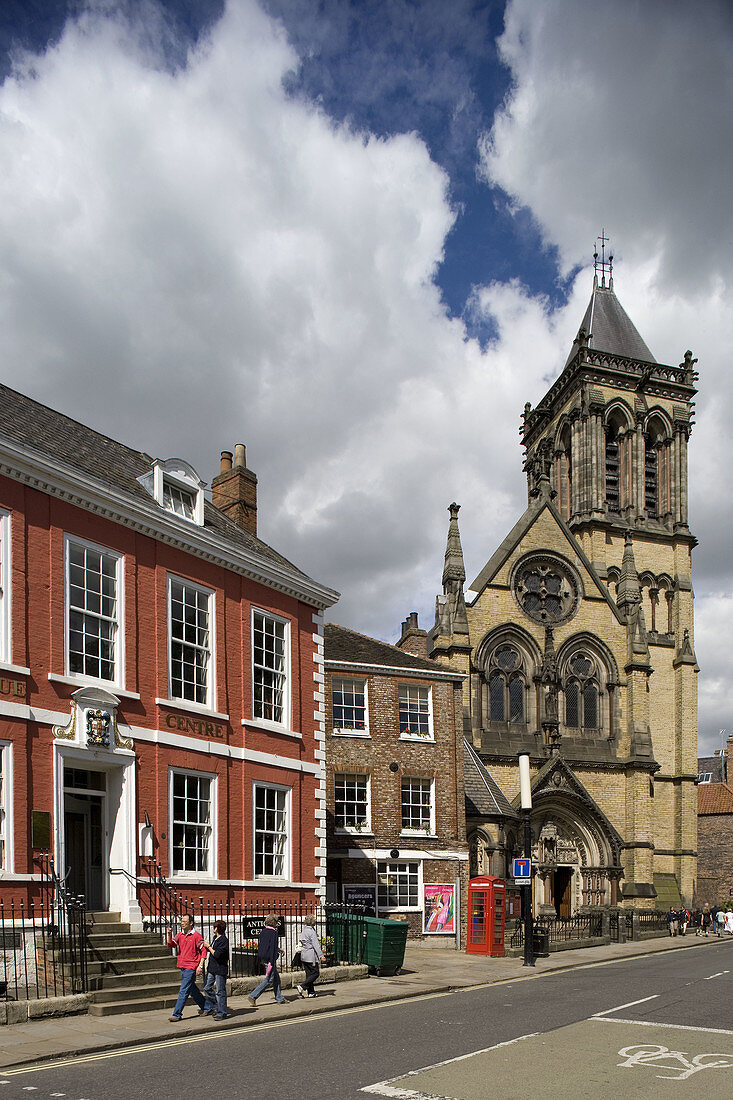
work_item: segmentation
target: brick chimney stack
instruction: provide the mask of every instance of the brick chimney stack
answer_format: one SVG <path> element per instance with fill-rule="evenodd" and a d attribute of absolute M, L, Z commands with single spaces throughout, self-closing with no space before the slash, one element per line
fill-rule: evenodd
<path fill-rule="evenodd" d="M 411 612 L 402 624 L 402 634 L 397 643 L 397 647 L 415 656 L 427 659 L 428 655 L 427 646 L 427 632 L 418 627 L 418 612 Z"/>
<path fill-rule="evenodd" d="M 257 477 L 246 465 L 246 450 L 244 444 L 238 443 L 233 451 L 221 451 L 220 473 L 212 480 L 212 500 L 215 506 L 226 513 L 234 521 L 254 535 L 257 535 Z"/>

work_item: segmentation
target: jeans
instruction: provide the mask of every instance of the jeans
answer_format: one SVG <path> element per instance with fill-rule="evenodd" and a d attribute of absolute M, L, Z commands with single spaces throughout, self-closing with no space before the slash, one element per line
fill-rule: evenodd
<path fill-rule="evenodd" d="M 192 969 L 181 969 L 181 984 L 177 1000 L 172 1015 L 180 1019 L 182 1017 L 183 1009 L 189 996 L 195 1001 L 202 1011 L 205 1007 L 205 1001 L 201 992 L 196 985 L 196 970 Z"/>
<path fill-rule="evenodd" d="M 257 999 L 264 990 L 272 983 L 275 1000 L 279 1003 L 284 1003 L 286 999 L 282 996 L 280 977 L 276 965 L 273 965 L 270 974 L 264 978 L 260 984 L 249 994 L 249 998 L 253 1001 Z"/>
<path fill-rule="evenodd" d="M 206 1006 L 207 1010 L 216 1007 L 217 1014 L 225 1016 L 227 1012 L 226 975 L 222 974 L 215 974 L 208 972 L 203 988 L 203 992 L 206 1002 Z M 214 995 L 214 988 L 216 991 Z"/>

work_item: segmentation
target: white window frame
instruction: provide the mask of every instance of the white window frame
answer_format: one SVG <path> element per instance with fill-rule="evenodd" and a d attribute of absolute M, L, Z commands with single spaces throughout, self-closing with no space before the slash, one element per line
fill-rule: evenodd
<path fill-rule="evenodd" d="M 4 843 L 0 845 L 0 877 L 3 873 L 12 874 L 14 870 L 13 831 L 13 746 L 11 742 L 2 740 L 0 744 L 0 777 L 2 781 L 0 788 L 0 840 Z"/>
<path fill-rule="evenodd" d="M 292 789 L 286 786 L 260 781 L 252 781 L 252 831 L 253 879 L 259 882 L 281 882 L 290 880 L 292 832 Z M 284 805 L 283 810 L 285 825 L 284 833 L 285 839 L 282 855 L 283 859 L 282 870 L 280 874 L 268 874 L 258 873 L 256 868 L 257 856 L 257 842 L 258 832 L 270 832 L 266 830 L 258 830 L 256 821 L 257 813 L 257 790 L 271 790 L 284 795 Z"/>
<path fill-rule="evenodd" d="M 252 684 L 251 699 L 251 713 L 254 722 L 264 727 L 277 730 L 284 729 L 290 729 L 291 717 L 291 693 L 292 689 L 291 672 L 291 625 L 290 620 L 254 605 L 251 609 L 250 620 L 251 657 L 251 680 Z M 266 619 L 283 625 L 283 646 L 284 682 L 282 696 L 282 720 L 278 721 L 259 716 L 255 712 L 255 684 L 257 672 L 257 667 L 255 663 L 255 615 L 261 615 Z"/>
<path fill-rule="evenodd" d="M 73 680 L 82 684 L 107 686 L 112 685 L 124 690 L 125 684 L 125 630 L 124 555 L 120 552 L 69 533 L 64 534 L 64 649 L 65 675 Z M 116 566 L 115 580 L 116 588 L 116 623 L 114 653 L 114 677 L 110 679 L 91 676 L 85 673 L 72 671 L 70 658 L 71 584 L 70 549 L 72 545 L 106 555 L 115 560 Z"/>
<path fill-rule="evenodd" d="M 359 738 L 367 738 L 371 736 L 369 728 L 369 713 L 368 680 L 355 677 L 339 675 L 331 675 L 331 708 L 333 733 L 339 736 Z M 339 725 L 333 720 L 334 712 L 333 694 L 336 689 L 336 685 L 345 683 L 361 686 L 363 690 L 364 710 L 364 729 L 358 729 Z"/>
<path fill-rule="evenodd" d="M 183 708 L 189 707 L 194 710 L 216 711 L 216 613 L 215 591 L 184 577 L 168 573 L 167 578 L 167 642 L 168 664 L 168 699 Z M 206 698 L 204 702 L 174 694 L 173 681 L 172 587 L 174 583 L 180 584 L 206 597 L 208 602 L 208 649 Z"/>
<path fill-rule="evenodd" d="M 400 813 L 401 835 L 414 837 L 419 836 L 436 836 L 436 830 L 435 779 L 425 776 L 402 775 L 400 783 Z M 429 787 L 429 831 L 422 827 L 414 828 L 406 828 L 402 823 L 402 817 L 404 805 L 404 796 L 403 787 L 405 783 L 424 784 Z"/>
<path fill-rule="evenodd" d="M 0 508 L 0 662 L 11 663 L 11 579 L 10 556 L 10 513 Z"/>
<path fill-rule="evenodd" d="M 372 831 L 371 820 L 371 776 L 367 773 L 343 771 L 336 771 L 333 776 L 334 782 L 334 832 L 341 835 L 371 835 Z M 347 778 L 365 782 L 365 819 L 362 825 L 342 826 L 336 823 L 337 817 L 336 810 L 338 801 L 336 791 L 336 783 L 341 778 Z"/>
<path fill-rule="evenodd" d="M 169 779 L 168 783 L 169 793 L 168 804 L 169 820 L 168 824 L 169 846 L 169 862 L 170 876 L 178 881 L 185 880 L 192 881 L 217 879 L 218 831 L 218 777 L 216 773 L 200 771 L 188 768 L 170 767 L 168 773 Z M 192 777 L 210 781 L 209 866 L 207 871 L 174 870 L 174 780 L 176 776 Z"/>
<path fill-rule="evenodd" d="M 698 785 L 710 784 L 712 781 L 712 772 L 700 772 L 698 776 Z"/>
<path fill-rule="evenodd" d="M 433 691 L 431 686 L 421 683 L 403 682 L 398 684 L 398 723 L 400 740 L 423 742 L 435 742 L 433 715 Z M 400 700 L 403 691 L 410 692 L 427 692 L 427 708 L 428 730 L 425 734 L 413 731 L 405 732 L 402 727 L 402 723 L 399 716 Z"/>
<path fill-rule="evenodd" d="M 194 523 L 198 526 L 204 526 L 204 483 L 190 464 L 179 458 L 171 458 L 167 460 L 156 459 L 151 469 L 137 480 L 164 510 L 185 522 Z M 191 516 L 185 515 L 169 505 L 165 499 L 164 488 L 166 484 L 172 488 L 178 489 L 192 497 L 193 507 Z"/>
<path fill-rule="evenodd" d="M 378 860 L 376 866 L 376 876 L 377 892 L 376 901 L 378 914 L 389 912 L 422 911 L 423 885 L 423 863 L 421 859 L 412 859 L 408 857 L 395 860 Z M 380 903 L 380 889 L 384 888 L 384 884 L 380 884 L 380 877 L 385 874 L 401 873 L 391 869 L 410 864 L 415 864 L 417 868 L 417 902 L 413 905 L 384 905 Z M 383 872 L 379 871 L 382 866 L 387 869 Z"/>

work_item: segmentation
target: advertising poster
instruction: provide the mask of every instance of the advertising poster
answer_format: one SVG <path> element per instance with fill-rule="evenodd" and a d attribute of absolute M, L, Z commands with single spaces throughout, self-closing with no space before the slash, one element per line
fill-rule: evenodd
<path fill-rule="evenodd" d="M 455 934 L 455 884 L 446 885 L 424 884 L 424 915 L 423 930 L 424 934 Z"/>

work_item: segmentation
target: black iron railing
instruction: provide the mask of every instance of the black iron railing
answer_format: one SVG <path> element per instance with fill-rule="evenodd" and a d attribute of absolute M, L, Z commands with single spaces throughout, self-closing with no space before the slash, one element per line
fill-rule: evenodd
<path fill-rule="evenodd" d="M 538 917 L 534 922 L 534 931 L 549 933 L 549 944 L 602 937 L 603 933 L 603 912 L 579 914 L 569 917 Z M 511 947 L 521 947 L 524 943 L 523 921 L 517 920 L 509 942 Z"/>
<path fill-rule="evenodd" d="M 72 894 L 58 875 L 52 857 L 44 853 L 35 861 L 40 869 L 40 897 L 29 904 L 11 899 L 9 904 L 0 899 L 0 998 L 7 1000 L 27 1000 L 87 992 L 88 986 L 87 912 L 84 898 Z"/>
<path fill-rule="evenodd" d="M 152 860 L 147 860 L 138 883 L 138 898 L 142 911 L 145 930 L 167 939 L 169 933 L 179 931 L 182 917 L 189 916 L 209 944 L 215 934 L 214 926 L 219 920 L 225 923 L 230 944 L 230 975 L 235 978 L 260 974 L 261 967 L 257 955 L 258 937 L 268 915 L 277 915 L 282 955 L 280 970 L 301 969 L 297 956 L 304 919 L 309 916 L 315 918 L 315 931 L 321 941 L 327 965 L 360 962 L 363 954 L 365 930 L 363 907 L 333 903 L 291 902 L 276 898 L 258 901 L 228 899 L 215 902 L 177 892 L 166 879 L 159 864 Z"/>

